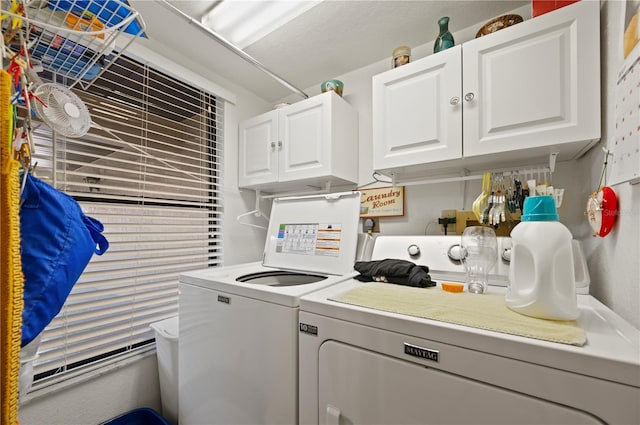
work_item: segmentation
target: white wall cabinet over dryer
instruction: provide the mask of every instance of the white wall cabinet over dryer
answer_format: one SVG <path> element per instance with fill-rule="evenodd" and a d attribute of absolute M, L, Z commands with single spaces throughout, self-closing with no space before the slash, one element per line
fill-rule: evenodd
<path fill-rule="evenodd" d="M 377 170 L 456 159 L 462 158 L 462 105 L 453 105 L 460 96 L 461 62 L 461 45 L 446 50 L 373 77 L 373 167 Z"/>
<path fill-rule="evenodd" d="M 268 190 L 294 190 L 311 186 L 324 187 L 328 181 L 333 185 L 357 183 L 358 175 L 358 118 L 357 111 L 334 92 L 328 92 L 254 117 L 240 123 L 239 132 L 239 187 Z"/>
<path fill-rule="evenodd" d="M 583 1 L 576 3 L 375 76 L 373 80 L 373 169 L 400 176 L 462 166 L 473 169 L 507 162 L 511 165 L 547 159 L 550 152 L 560 152 L 558 160 L 567 160 L 580 156 L 600 135 L 600 85 L 599 2 Z"/>

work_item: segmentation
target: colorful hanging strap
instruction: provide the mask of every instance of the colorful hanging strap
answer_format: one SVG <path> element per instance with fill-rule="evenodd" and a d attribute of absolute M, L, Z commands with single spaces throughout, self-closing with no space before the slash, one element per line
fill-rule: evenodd
<path fill-rule="evenodd" d="M 12 124 L 11 87 L 11 76 L 0 68 L 0 215 L 0 256 L 1 260 L 0 275 L 0 360 L 1 410 L 0 423 L 10 425 L 18 425 L 19 373 L 20 364 L 19 358 L 21 339 L 21 315 L 23 307 L 23 280 L 21 264 L 20 245 L 19 197 L 20 193 L 19 162 L 14 160 L 11 145 Z"/>

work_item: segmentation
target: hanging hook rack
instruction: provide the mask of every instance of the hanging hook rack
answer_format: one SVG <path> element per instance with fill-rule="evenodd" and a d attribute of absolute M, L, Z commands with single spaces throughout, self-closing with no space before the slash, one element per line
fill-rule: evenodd
<path fill-rule="evenodd" d="M 558 152 L 553 152 L 549 154 L 549 160 L 548 164 L 533 166 L 517 168 L 489 169 L 484 172 L 498 173 L 504 176 L 531 175 L 532 177 L 538 174 L 545 173 L 549 173 L 549 181 L 552 181 L 552 176 L 555 170 Z M 429 179 L 403 180 L 399 178 L 396 174 L 392 174 L 392 186 L 398 186 L 423 185 L 432 184 L 458 182 L 477 180 L 482 180 L 484 173 L 478 174 L 472 174 L 462 173 L 465 175 L 448 177 L 436 177 Z"/>

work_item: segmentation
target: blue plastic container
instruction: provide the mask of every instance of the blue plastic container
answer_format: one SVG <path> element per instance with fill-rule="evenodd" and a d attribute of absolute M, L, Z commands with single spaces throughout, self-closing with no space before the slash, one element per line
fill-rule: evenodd
<path fill-rule="evenodd" d="M 138 408 L 112 419 L 102 425 L 170 425 L 168 421 L 157 412 L 150 408 Z"/>

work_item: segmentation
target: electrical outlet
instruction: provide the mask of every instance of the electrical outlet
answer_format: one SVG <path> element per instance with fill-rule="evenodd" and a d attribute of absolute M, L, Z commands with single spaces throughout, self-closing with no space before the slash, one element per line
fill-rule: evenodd
<path fill-rule="evenodd" d="M 445 227 L 444 229 L 443 219 L 447 219 L 448 223 L 447 225 L 446 232 L 448 235 L 452 234 L 456 234 L 456 209 L 450 209 L 448 210 L 442 210 L 441 215 L 438 221 L 440 224 L 441 235 L 445 233 Z"/>

